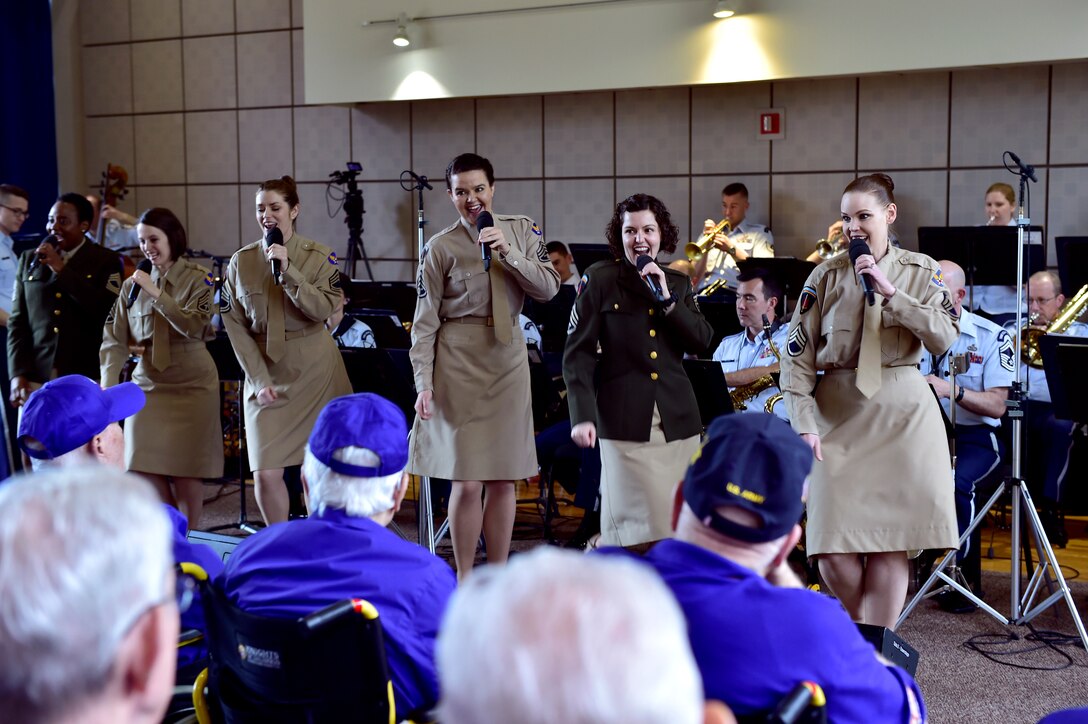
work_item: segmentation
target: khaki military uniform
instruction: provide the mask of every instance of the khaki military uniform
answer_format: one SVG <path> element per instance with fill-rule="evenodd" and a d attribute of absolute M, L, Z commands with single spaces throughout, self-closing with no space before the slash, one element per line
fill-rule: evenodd
<path fill-rule="evenodd" d="M 105 325 L 100 353 L 102 387 L 116 386 L 131 344 L 145 347 L 131 379 L 146 393 L 146 405 L 124 424 L 126 469 L 162 475 L 196 478 L 217 478 L 223 475 L 223 449 L 218 372 L 205 344 L 216 336 L 212 326 L 214 281 L 207 269 L 184 258 L 174 263 L 163 277 L 155 267 L 149 274 L 162 293 L 156 301 L 142 289 L 132 305 L 128 301 L 135 281 L 127 279 Z M 169 345 L 169 364 L 159 370 L 152 363 L 155 345 Z"/>
<path fill-rule="evenodd" d="M 59 376 L 80 374 L 96 380 L 99 375 L 99 349 L 101 345 L 103 324 L 118 295 L 121 283 L 121 261 L 116 253 L 85 240 L 68 258 L 60 272 L 55 273 L 43 263 L 31 274 L 28 268 L 36 255 L 32 249 L 20 256 L 14 289 L 13 308 L 8 325 L 8 354 L 10 375 L 23 377 L 39 385 Z"/>
<path fill-rule="evenodd" d="M 631 545 L 669 537 L 672 492 L 697 448 L 702 428 L 697 401 L 682 365 L 683 354 L 706 355 L 714 331 L 698 310 L 687 275 L 665 268 L 670 293 L 676 293 L 680 300 L 667 315 L 662 313 L 645 281 L 627 260 L 601 261 L 589 267 L 581 280 L 568 331 L 563 367 L 572 425 L 588 421 L 596 424 L 602 459 L 602 542 L 611 545 Z"/>
<path fill-rule="evenodd" d="M 876 294 L 881 310 L 881 388 L 868 400 L 855 387 L 863 320 L 864 295 L 847 255 L 824 262 L 810 274 L 795 311 L 782 364 L 781 384 L 792 425 L 797 432 L 820 434 L 823 462 L 816 462 L 811 473 L 806 534 L 808 554 L 892 551 L 954 547 L 957 540 L 953 481 L 940 409 L 918 368 L 924 347 L 935 355 L 944 353 L 958 337 L 958 321 L 936 262 L 924 255 L 891 247 L 877 265 L 898 291 L 889 301 Z M 817 385 L 817 371 L 825 372 Z"/>
<path fill-rule="evenodd" d="M 417 416 L 413 424 L 408 470 L 415 474 L 455 480 L 512 480 L 537 474 L 527 352 L 518 319 L 526 295 L 543 302 L 553 298 L 559 289 L 559 275 L 550 264 L 539 227 L 526 216 L 492 215 L 512 248 L 505 257 L 495 253 L 491 264 L 502 269 L 510 316 L 504 319 L 493 318 L 491 278 L 484 270 L 476 231 L 470 232 L 459 220 L 431 238 L 422 253 L 417 281 L 418 297 L 412 330 L 411 358 L 417 391 L 433 390 L 431 419 L 423 421 Z M 512 342 L 506 345 L 496 340 L 496 325 L 508 326 Z"/>
<path fill-rule="evenodd" d="M 323 325 L 340 300 L 339 275 L 335 256 L 328 247 L 294 233 L 286 243 L 289 265 L 282 273 L 282 286 L 275 285 L 262 241 L 245 246 L 232 256 L 225 275 L 220 307 L 224 325 L 245 375 L 244 414 L 249 459 L 252 470 L 274 469 L 302 463 L 305 444 L 318 415 L 329 400 L 352 392 L 341 355 Z M 266 352 L 270 295 L 282 295 L 286 351 L 278 361 L 272 361 Z M 264 407 L 257 402 L 257 393 L 265 387 L 273 387 L 278 397 L 274 403 Z"/>

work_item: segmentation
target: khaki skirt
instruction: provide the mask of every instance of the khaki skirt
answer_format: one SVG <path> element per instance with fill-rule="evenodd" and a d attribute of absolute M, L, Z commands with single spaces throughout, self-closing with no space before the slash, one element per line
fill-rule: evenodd
<path fill-rule="evenodd" d="M 218 372 L 204 342 L 192 340 L 172 339 L 170 346 L 171 364 L 162 372 L 150 366 L 150 350 L 135 368 L 132 379 L 146 394 L 145 406 L 124 423 L 125 457 L 127 470 L 161 475 L 194 478 L 220 478 L 223 474 L 224 459 Z"/>
<path fill-rule="evenodd" d="M 912 366 L 882 368 L 882 386 L 872 399 L 867 399 L 856 389 L 854 372 L 836 370 L 824 375 L 815 392 L 823 462 L 815 461 L 810 480 L 806 534 L 807 554 L 882 552 L 953 548 L 958 538 L 954 503 L 954 487 L 947 442 L 940 411 L 924 377 Z"/>
<path fill-rule="evenodd" d="M 601 458 L 601 545 L 630 546 L 671 537 L 671 517 L 675 487 L 683 477 L 691 458 L 699 448 L 699 435 L 667 442 L 662 428 L 659 410 L 655 403 L 648 442 L 639 442 L 599 439 Z"/>
<path fill-rule="evenodd" d="M 412 474 L 454 480 L 515 480 L 530 477 L 538 472 L 534 445 L 529 372 L 526 347 L 520 330 L 512 322 L 513 343 L 504 346 L 497 341 L 492 326 L 446 322 L 441 325 L 436 336 L 433 381 L 432 418 L 424 421 L 417 416 L 413 424 L 408 469 Z"/>
<path fill-rule="evenodd" d="M 256 399 L 258 391 L 247 378 L 244 388 L 244 415 L 249 462 L 253 471 L 281 468 L 302 463 L 305 445 L 321 410 L 332 399 L 353 393 L 342 357 L 334 341 L 320 323 L 296 333 L 288 333 L 285 355 L 275 364 L 266 361 L 278 398 L 271 406 L 261 406 Z"/>

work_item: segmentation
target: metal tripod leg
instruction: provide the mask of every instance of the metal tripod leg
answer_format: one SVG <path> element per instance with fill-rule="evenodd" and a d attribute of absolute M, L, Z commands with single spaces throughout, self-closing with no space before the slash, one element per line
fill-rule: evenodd
<path fill-rule="evenodd" d="M 448 531 L 449 525 L 448 517 L 441 525 L 435 534 L 434 529 L 433 506 L 432 500 L 431 481 L 430 477 L 421 477 L 417 508 L 417 516 L 420 545 L 426 545 L 431 554 L 435 553 L 437 544 L 445 535 Z"/>

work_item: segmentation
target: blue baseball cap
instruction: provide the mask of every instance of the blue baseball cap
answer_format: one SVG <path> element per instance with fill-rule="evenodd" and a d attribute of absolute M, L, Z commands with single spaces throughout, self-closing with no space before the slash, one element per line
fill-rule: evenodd
<path fill-rule="evenodd" d="M 309 439 L 308 446 L 314 457 L 335 472 L 354 477 L 379 477 L 401 472 L 406 467 L 408 458 L 407 425 L 405 415 L 396 405 L 379 395 L 371 393 L 359 393 L 337 398 L 329 402 L 319 415 Z M 350 446 L 369 449 L 379 457 L 378 467 L 354 465 L 334 458 L 335 451 Z"/>
<path fill-rule="evenodd" d="M 703 524 L 731 538 L 752 543 L 768 542 L 786 535 L 800 520 L 804 508 L 805 484 L 814 460 L 812 450 L 787 423 L 773 415 L 762 413 L 743 413 L 719 417 L 711 425 L 699 450 L 693 457 L 683 481 L 683 499 Z M 754 513 L 762 522 L 756 529 L 727 519 L 716 513 L 719 507 L 735 507 Z"/>
<path fill-rule="evenodd" d="M 134 383 L 128 381 L 104 390 L 95 382 L 81 375 L 68 375 L 51 381 L 32 393 L 23 407 L 18 429 L 18 444 L 27 455 L 36 459 L 53 459 L 85 445 L 112 423 L 127 418 L 142 409 L 145 403 L 145 393 Z M 27 438 L 32 438 L 40 444 L 28 444 Z"/>

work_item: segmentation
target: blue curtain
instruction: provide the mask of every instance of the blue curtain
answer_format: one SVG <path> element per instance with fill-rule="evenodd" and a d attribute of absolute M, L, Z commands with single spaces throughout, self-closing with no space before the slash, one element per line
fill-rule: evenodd
<path fill-rule="evenodd" d="M 48 210 L 57 196 L 58 185 L 50 0 L 19 0 L 3 3 L 3 17 L 0 21 L 0 145 L 0 183 L 11 183 L 22 187 L 30 193 L 32 218 L 22 227 L 22 233 L 41 233 Z"/>

